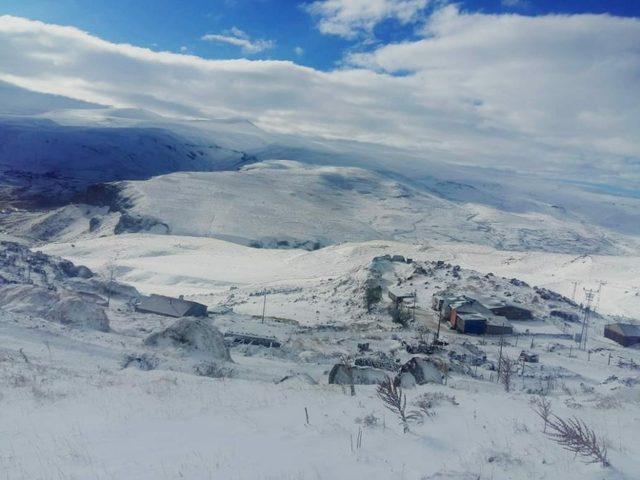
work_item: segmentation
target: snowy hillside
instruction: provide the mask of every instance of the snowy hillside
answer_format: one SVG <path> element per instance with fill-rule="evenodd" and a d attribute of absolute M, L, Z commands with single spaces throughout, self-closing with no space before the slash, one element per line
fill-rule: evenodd
<path fill-rule="evenodd" d="M 557 323 L 537 320 L 519 323 L 520 335 L 508 337 L 503 347 L 497 337 L 462 335 L 444 326 L 441 335 L 445 345 L 424 356 L 409 352 L 409 346 L 422 343 L 437 327 L 427 294 L 446 285 L 466 288 L 491 287 L 520 301 L 537 297 L 536 314 L 545 315 L 554 307 L 577 312 L 577 304 L 553 295 L 544 300 L 541 291 L 515 281 L 430 260 L 445 257 L 489 262 L 495 251 L 467 249 L 459 253 L 446 246 L 423 248 L 392 242 L 341 245 L 314 251 L 254 249 L 212 239 L 150 235 L 120 235 L 66 245 L 52 245 L 45 250 L 81 259 L 100 273 L 110 261 L 117 280 L 137 283 L 142 289 L 208 301 L 214 310 L 203 322 L 226 336 L 231 360 L 213 359 L 184 345 L 159 344 L 148 342 L 177 323 L 174 319 L 136 311 L 128 299 L 134 291 L 125 292 L 108 307 L 109 331 L 94 331 L 52 321 L 43 310 L 28 316 L 1 309 L 3 409 L 8 415 L 1 446 L 13 454 L 1 465 L 14 478 L 47 478 L 50 470 L 81 478 L 239 478 L 404 478 L 414 480 L 510 480 L 514 478 L 614 479 L 631 480 L 638 465 L 634 455 L 639 361 L 638 350 L 621 348 L 600 335 L 602 318 L 592 327 L 591 353 L 578 350 Z M 397 369 L 417 358 L 446 365 L 445 371 L 425 383 L 407 384 L 402 391 L 413 414 L 403 434 L 403 425 L 378 397 L 375 385 L 333 385 L 328 382 L 330 370 L 350 357 L 358 361 L 376 361 L 384 367 L 358 367 L 382 377 L 396 375 Z M 607 441 L 610 467 L 585 463 L 550 440 L 533 408 L 544 397 L 560 418 L 579 417 Z M 362 294 L 365 280 L 376 274 L 385 289 L 397 283 L 420 290 L 416 321 L 404 329 L 390 322 L 385 295 L 372 313 L 365 313 Z M 48 270 L 60 260 L 21 249 L 3 254 L 2 274 L 19 286 L 27 286 L 23 258 L 38 260 Z M 496 378 L 498 358 L 517 359 L 523 348 L 540 356 L 539 362 L 519 365 L 508 391 Z M 273 348 L 233 342 L 239 332 L 266 335 L 281 342 Z M 546 266 L 558 261 L 553 255 L 525 257 L 543 279 Z M 88 283 L 63 280 L 54 286 L 86 291 Z M 613 267 L 605 257 L 593 259 L 601 272 Z M 413 255 L 412 263 L 381 256 L 398 254 Z M 32 274 L 35 282 L 55 280 L 53 275 Z M 267 293 L 266 319 L 260 319 L 262 300 Z M 523 256 L 503 259 L 505 269 Z M 109 284 L 96 278 L 101 294 Z M 36 444 L 39 461 L 32 461 Z"/>
<path fill-rule="evenodd" d="M 0 164 L 2 192 L 5 202 L 14 203 L 26 202 L 40 206 L 62 204 L 90 184 L 121 179 L 141 179 L 169 172 L 187 170 L 220 170 L 236 168 L 250 160 L 243 152 L 221 148 L 212 141 L 195 143 L 166 130 L 132 127 L 115 128 L 97 127 L 71 127 L 61 126 L 48 120 L 30 119 L 6 119 L 0 123 Z"/>
<path fill-rule="evenodd" d="M 598 305 L 602 312 L 633 317 L 640 308 L 640 257 L 584 256 L 538 252 L 510 252 L 472 245 L 430 242 L 424 246 L 395 242 L 372 242 L 337 245 L 310 252 L 295 249 L 283 250 L 249 248 L 221 240 L 166 235 L 126 234 L 63 244 L 51 244 L 43 247 L 43 251 L 66 258 L 104 273 L 106 264 L 117 264 L 119 280 L 133 285 L 142 292 L 153 293 L 194 295 L 213 306 L 231 297 L 244 299 L 235 308 L 246 313 L 259 314 L 262 307 L 260 293 L 266 289 L 274 299 L 269 308 L 272 315 L 308 322 L 323 321 L 351 322 L 353 312 L 344 311 L 344 302 L 355 297 L 352 293 L 344 294 L 339 307 L 334 304 L 335 287 L 343 282 L 356 282 L 376 256 L 397 254 L 423 261 L 442 261 L 487 273 L 518 278 L 537 286 L 556 290 L 569 298 L 573 297 L 574 281 L 578 282 L 575 297 L 576 301 L 583 301 L 583 288 L 597 288 L 600 281 L 606 282 Z M 419 302 L 427 308 L 436 287 L 432 284 L 418 295 Z"/>
<path fill-rule="evenodd" d="M 301 247 L 311 249 L 342 242 L 387 239 L 421 242 L 430 240 L 472 243 L 508 250 L 534 250 L 569 253 L 627 253 L 637 244 L 635 240 L 602 228 L 591 227 L 573 218 L 559 219 L 549 214 L 532 212 L 512 213 L 470 201 L 450 200 L 420 188 L 406 180 L 359 168 L 308 165 L 290 161 L 269 161 L 243 167 L 240 171 L 208 173 L 178 173 L 156 177 L 147 181 L 125 182 L 114 185 L 118 197 L 92 198 L 93 202 L 131 216 L 153 219 L 150 225 L 163 224 L 168 232 L 178 235 L 205 236 L 225 239 L 247 245 L 267 247 Z"/>

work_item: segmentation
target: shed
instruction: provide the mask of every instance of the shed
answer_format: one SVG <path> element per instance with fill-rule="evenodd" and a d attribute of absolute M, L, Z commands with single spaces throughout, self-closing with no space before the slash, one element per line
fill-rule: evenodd
<path fill-rule="evenodd" d="M 493 316 L 488 318 L 486 329 L 485 333 L 489 335 L 508 335 L 513 333 L 513 327 L 511 323 L 504 317 L 497 316 Z"/>
<path fill-rule="evenodd" d="M 136 306 L 136 310 L 140 312 L 150 313 L 178 318 L 190 316 L 199 317 L 203 317 L 207 315 L 207 306 L 196 302 L 185 300 L 181 297 L 177 298 L 153 294 L 150 296 L 141 298 L 140 302 Z"/>
<path fill-rule="evenodd" d="M 501 316 L 506 318 L 509 320 L 529 320 L 533 318 L 532 311 L 518 304 L 510 302 L 506 302 L 498 299 L 489 298 L 485 299 L 478 300 L 496 316 Z"/>
<path fill-rule="evenodd" d="M 615 323 L 606 325 L 604 331 L 604 336 L 626 347 L 640 343 L 640 325 L 624 323 Z"/>
<path fill-rule="evenodd" d="M 389 288 L 388 293 L 389 298 L 393 301 L 395 305 L 399 305 L 401 303 L 405 300 L 409 299 L 413 300 L 415 297 L 415 293 L 411 291 L 404 290 L 396 288 Z"/>
<path fill-rule="evenodd" d="M 486 329 L 487 321 L 487 317 L 479 313 L 471 312 L 456 312 L 457 317 L 455 326 L 457 331 L 461 333 L 474 334 L 484 334 Z"/>

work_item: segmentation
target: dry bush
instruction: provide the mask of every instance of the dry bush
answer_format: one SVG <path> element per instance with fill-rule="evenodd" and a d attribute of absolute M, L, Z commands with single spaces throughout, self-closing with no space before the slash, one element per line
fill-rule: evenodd
<path fill-rule="evenodd" d="M 377 390 L 377 395 L 383 402 L 386 408 L 393 412 L 399 419 L 405 433 L 409 432 L 409 421 L 414 420 L 418 420 L 422 418 L 422 414 L 417 411 L 413 411 L 407 412 L 406 407 L 407 399 L 402 389 L 399 385 L 395 385 L 393 381 L 389 376 L 383 382 L 378 385 Z"/>
<path fill-rule="evenodd" d="M 566 420 L 562 419 L 555 414 L 551 414 L 547 422 L 548 429 L 547 436 L 567 450 L 572 452 L 585 458 L 587 463 L 600 463 L 606 467 L 610 465 L 607 454 L 607 448 L 603 439 L 598 437 L 594 431 L 587 426 L 585 422 L 575 417 L 572 417 Z"/>
<path fill-rule="evenodd" d="M 550 416 L 552 413 L 551 407 L 551 403 L 545 396 L 539 396 L 531 400 L 533 411 L 542 419 L 544 423 L 543 432 L 546 433 L 546 431 Z"/>
<path fill-rule="evenodd" d="M 499 372 L 499 380 L 503 385 L 506 392 L 510 392 L 512 387 L 513 378 L 516 373 L 517 367 L 517 361 L 507 356 L 503 356 L 500 361 Z"/>
<path fill-rule="evenodd" d="M 194 371 L 197 375 L 212 378 L 232 378 L 234 374 L 233 369 L 227 368 L 218 364 L 214 362 L 207 361 L 198 364 L 194 366 Z"/>
<path fill-rule="evenodd" d="M 372 413 L 366 415 L 362 418 L 358 418 L 356 419 L 356 423 L 362 424 L 364 426 L 370 428 L 376 427 L 378 425 L 379 419 Z"/>
<path fill-rule="evenodd" d="M 433 408 L 444 403 L 449 403 L 452 405 L 458 406 L 459 404 L 453 395 L 449 395 L 439 392 L 426 392 L 416 399 L 415 404 L 419 411 L 420 411 L 426 416 L 430 416 L 434 415 Z"/>

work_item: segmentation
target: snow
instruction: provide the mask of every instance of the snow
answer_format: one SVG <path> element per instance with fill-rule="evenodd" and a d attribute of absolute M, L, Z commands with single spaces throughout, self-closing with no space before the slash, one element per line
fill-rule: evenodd
<path fill-rule="evenodd" d="M 302 246 L 309 249 L 342 242 L 382 239 L 410 241 L 455 241 L 485 245 L 505 250 L 536 250 L 562 252 L 619 254 L 628 252 L 637 243 L 636 239 L 603 228 L 589 227 L 574 218 L 557 218 L 546 212 L 508 212 L 480 204 L 447 200 L 402 180 L 369 170 L 351 167 L 309 165 L 291 161 L 275 160 L 247 165 L 239 171 L 175 173 L 156 177 L 150 180 L 118 183 L 118 203 L 120 210 L 134 217 L 148 218 L 167 226 L 170 232 L 177 235 L 206 236 L 228 240 L 247 245 L 278 247 Z M 184 205 L 189 205 L 189 215 L 184 214 Z"/>
<path fill-rule="evenodd" d="M 321 314 L 336 319 L 349 313 L 329 304 L 328 292 L 333 290 L 333 283 L 327 288 L 322 287 L 331 279 L 353 276 L 355 272 L 368 266 L 374 257 L 389 254 L 398 254 L 418 260 L 441 260 L 486 273 L 491 272 L 509 278 L 515 277 L 537 286 L 552 289 L 570 298 L 573 294 L 573 282 L 579 281 L 575 300 L 583 301 L 583 288 L 597 288 L 600 282 L 605 282 L 599 300 L 599 310 L 605 313 L 636 317 L 640 309 L 640 257 L 556 254 L 544 252 L 510 252 L 476 245 L 430 242 L 424 245 L 382 241 L 340 244 L 310 252 L 294 249 L 257 249 L 215 239 L 166 235 L 129 234 L 68 243 L 52 244 L 42 247 L 43 252 L 61 256 L 99 271 L 112 261 L 118 266 L 118 279 L 134 286 L 144 293 L 186 294 L 212 305 L 229 295 L 241 293 L 228 289 L 235 286 L 258 295 L 247 298 L 248 303 L 237 308 L 246 313 L 259 314 L 262 308 L 262 299 L 258 292 L 269 290 L 269 309 L 271 314 L 287 318 L 302 318 L 313 322 L 317 317 L 316 310 L 322 310 Z M 302 301 L 292 302 L 290 295 L 302 290 L 321 289 L 322 293 L 318 304 Z M 419 301 L 429 306 L 430 296 L 421 295 Z"/>
<path fill-rule="evenodd" d="M 20 242 L 0 244 L 0 400 L 3 416 L 0 444 L 0 474 L 10 479 L 304 479 L 509 480 L 514 479 L 633 480 L 639 470 L 640 349 L 621 347 L 602 336 L 603 325 L 618 315 L 637 320 L 640 309 L 640 199 L 610 185 L 589 185 L 582 181 L 443 164 L 425 154 L 366 144 L 269 134 L 243 119 L 184 120 L 160 117 L 141 110 L 104 107 L 24 91 L 0 83 L 0 239 Z M 513 322 L 516 335 L 500 338 L 462 335 L 440 324 L 431 306 L 431 296 L 444 290 L 483 296 L 492 295 L 528 306 L 536 319 Z M 329 372 L 336 364 L 377 360 L 376 378 L 397 375 L 400 366 L 418 362 L 433 383 L 417 385 L 404 375 L 408 409 L 430 404 L 431 414 L 410 422 L 407 434 L 376 394 L 376 387 L 328 385 Z M 583 419 L 607 444 L 612 467 L 586 463 L 548 438 L 530 403 L 541 394 L 548 398 L 556 415 Z M 175 319 L 136 311 L 134 305 L 140 293 L 181 296 L 207 304 L 211 313 L 203 319 Z M 579 317 L 585 287 L 598 290 L 589 332 L 589 351 L 578 350 L 572 338 L 581 324 L 550 316 L 554 309 Z M 387 293 L 394 288 L 416 293 L 415 320 L 405 329 L 391 321 Z M 500 354 L 516 360 L 524 348 L 540 356 L 540 363 L 520 364 L 509 393 L 495 380 Z M 440 329 L 443 346 L 427 355 L 408 353 Z M 278 347 L 233 342 L 239 335 L 273 338 Z M 115 182 L 92 190 L 97 198 L 74 196 L 92 182 Z M 127 225 L 156 232 L 122 233 Z M 566 298 L 537 289 L 554 289 Z"/>

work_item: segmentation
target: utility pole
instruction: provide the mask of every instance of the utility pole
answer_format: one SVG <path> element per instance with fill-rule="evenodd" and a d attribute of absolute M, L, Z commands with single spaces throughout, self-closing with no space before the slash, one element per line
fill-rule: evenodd
<path fill-rule="evenodd" d="M 417 304 L 417 292 L 415 289 L 413 292 L 413 300 L 414 298 L 413 307 L 413 318 L 412 320 L 415 325 L 416 308 Z"/>
<path fill-rule="evenodd" d="M 265 289 L 263 297 L 263 302 L 262 319 L 262 323 L 264 323 L 265 317 L 266 305 L 266 301 L 267 293 Z"/>
<path fill-rule="evenodd" d="M 587 340 L 589 324 L 589 320 L 591 313 L 591 305 L 597 291 L 592 289 L 584 289 L 585 295 L 585 303 L 583 316 L 583 320 L 580 339 L 580 348 L 586 351 L 587 345 Z"/>
<path fill-rule="evenodd" d="M 599 281 L 598 283 L 598 287 L 596 299 L 596 304 L 592 311 L 596 314 L 599 308 L 601 296 L 602 287 L 608 283 L 605 281 Z"/>
<path fill-rule="evenodd" d="M 504 336 L 502 335 L 501 334 L 500 341 L 500 346 L 498 364 L 497 381 L 499 384 L 500 380 L 501 368 L 502 361 L 502 357 L 504 340 Z"/>

